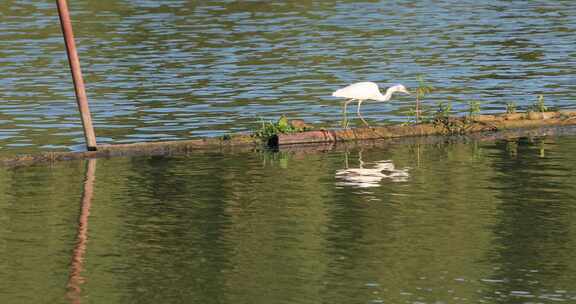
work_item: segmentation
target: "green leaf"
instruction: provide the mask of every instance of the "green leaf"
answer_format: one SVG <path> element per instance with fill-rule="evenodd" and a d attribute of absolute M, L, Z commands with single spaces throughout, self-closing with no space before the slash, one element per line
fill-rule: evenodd
<path fill-rule="evenodd" d="M 290 126 L 288 118 L 284 115 L 282 115 L 279 119 L 277 123 L 278 128 L 280 131 L 284 132 L 290 129 Z"/>

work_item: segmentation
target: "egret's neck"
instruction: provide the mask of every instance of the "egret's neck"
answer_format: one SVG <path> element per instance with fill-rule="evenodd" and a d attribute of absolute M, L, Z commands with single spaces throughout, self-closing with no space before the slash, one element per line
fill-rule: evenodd
<path fill-rule="evenodd" d="M 380 101 L 386 101 L 390 100 L 391 97 L 393 92 L 392 88 L 388 88 L 385 94 L 383 96 L 381 93 L 378 99 Z"/>

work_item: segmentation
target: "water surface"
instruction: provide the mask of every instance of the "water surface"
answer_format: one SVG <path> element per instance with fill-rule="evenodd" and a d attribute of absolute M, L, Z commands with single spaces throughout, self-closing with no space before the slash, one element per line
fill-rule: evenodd
<path fill-rule="evenodd" d="M 576 240 L 575 136 L 477 142 L 472 140 L 405 144 L 381 143 L 376 146 L 349 146 L 319 153 L 306 150 L 271 153 L 210 153 L 163 157 L 115 158 L 0 169 L 0 282 L 0 302 L 9 303 L 551 303 L 576 301 L 576 260 L 573 253 Z"/>
<path fill-rule="evenodd" d="M 97 1 L 77 0 L 70 4 L 99 143 L 111 143 L 184 139 L 252 130 L 262 120 L 275 120 L 282 114 L 327 127 L 336 127 L 340 119 L 340 103 L 330 96 L 332 91 L 349 83 L 365 80 L 374 81 L 383 86 L 399 83 L 415 88 L 419 73 L 438 90 L 425 99 L 430 108 L 440 101 L 452 101 L 454 112 L 463 114 L 468 108 L 467 101 L 481 101 L 482 112 L 504 111 L 506 103 L 515 102 L 523 110 L 543 94 L 548 105 L 557 108 L 572 108 L 575 99 L 576 29 L 576 2 L 572 1 L 376 1 L 147 1 Z M 0 10 L 0 153 L 47 150 L 82 150 L 84 142 L 75 104 L 54 2 L 50 0 L 2 1 Z M 373 123 L 407 121 L 413 98 L 400 97 L 388 105 L 369 103 L 363 106 L 364 116 Z"/>

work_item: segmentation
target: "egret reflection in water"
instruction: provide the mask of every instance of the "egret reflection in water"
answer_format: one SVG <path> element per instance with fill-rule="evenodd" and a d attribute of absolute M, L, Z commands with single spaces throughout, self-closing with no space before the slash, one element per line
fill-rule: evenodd
<path fill-rule="evenodd" d="M 349 168 L 337 170 L 335 176 L 338 181 L 336 184 L 339 186 L 347 186 L 357 188 L 368 188 L 379 187 L 382 180 L 387 179 L 393 182 L 407 182 L 410 176 L 408 167 L 400 169 L 396 168 L 392 160 L 386 160 L 364 163 L 361 158 L 361 152 L 359 155 L 359 168 Z"/>

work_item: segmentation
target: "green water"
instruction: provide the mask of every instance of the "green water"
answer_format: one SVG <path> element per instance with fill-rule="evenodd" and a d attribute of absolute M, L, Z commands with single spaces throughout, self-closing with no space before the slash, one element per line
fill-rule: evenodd
<path fill-rule="evenodd" d="M 378 143 L 373 146 L 340 146 L 328 151 L 292 150 L 277 152 L 208 153 L 166 157 L 117 158 L 0 169 L 0 303 L 481 303 L 551 303 L 576 301 L 576 261 L 573 248 L 576 244 L 575 136 L 480 142 L 467 140 L 430 143 Z"/>

